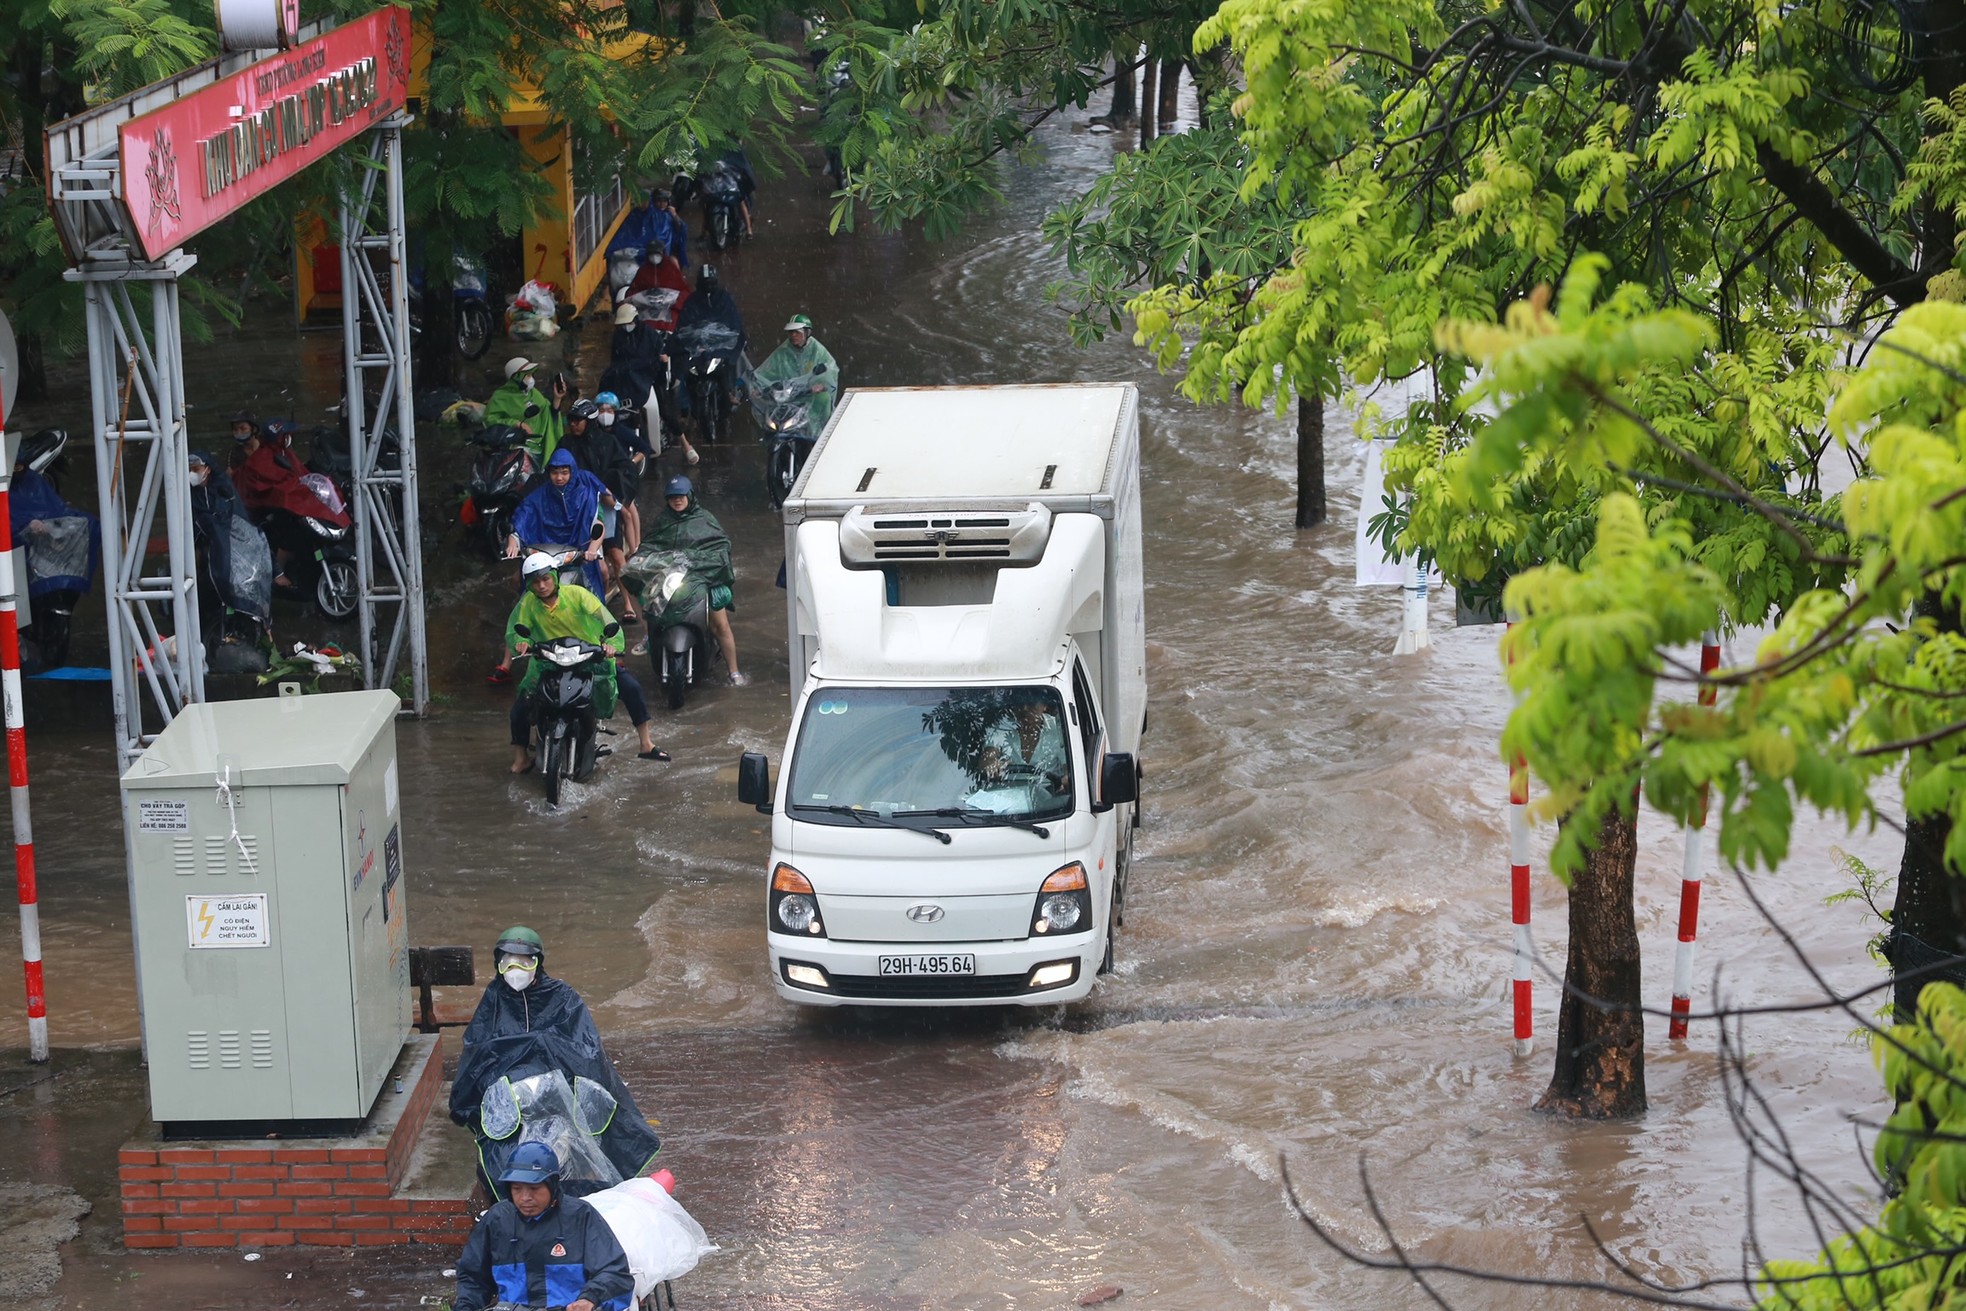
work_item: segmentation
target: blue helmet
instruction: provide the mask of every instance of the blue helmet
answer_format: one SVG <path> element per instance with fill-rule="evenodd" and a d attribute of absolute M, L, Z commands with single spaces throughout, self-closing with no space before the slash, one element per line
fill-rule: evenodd
<path fill-rule="evenodd" d="M 689 477 L 678 475 L 668 480 L 664 492 L 665 498 L 678 496 L 689 497 L 693 495 L 693 485 Z"/>
<path fill-rule="evenodd" d="M 593 403 L 597 406 L 619 407 L 619 400 L 615 393 L 608 391 L 602 391 L 595 396 Z"/>
<path fill-rule="evenodd" d="M 558 1178 L 561 1167 L 554 1150 L 544 1142 L 529 1141 L 518 1144 L 500 1175 L 500 1182 L 533 1184 L 548 1183 Z"/>

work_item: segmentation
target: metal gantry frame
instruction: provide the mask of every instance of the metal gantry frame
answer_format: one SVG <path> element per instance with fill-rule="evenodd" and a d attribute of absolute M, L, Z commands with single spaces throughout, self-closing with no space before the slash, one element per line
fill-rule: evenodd
<path fill-rule="evenodd" d="M 420 716 L 429 701 L 427 646 L 416 473 L 401 138 L 407 116 L 398 114 L 370 132 L 364 166 L 342 195 L 340 220 L 346 420 L 350 439 L 357 549 L 360 639 L 367 688 L 391 688 L 407 646 L 410 666 L 410 707 Z"/>
<path fill-rule="evenodd" d="M 255 63 L 251 55 L 230 55 L 51 127 L 47 137 L 50 206 L 74 265 L 64 276 L 85 288 L 94 447 L 102 533 L 110 667 L 120 769 L 128 766 L 184 705 L 206 700 L 190 498 L 179 280 L 196 259 L 180 249 L 146 260 L 120 185 L 120 125 Z M 406 653 L 411 665 L 406 711 L 422 716 L 429 702 L 410 363 L 400 132 L 407 119 L 398 113 L 367 134 L 368 165 L 342 198 L 345 383 L 354 493 L 364 685 L 390 688 Z M 146 572 L 161 510 L 167 543 L 167 573 Z M 401 459 L 391 467 L 381 435 L 391 427 Z M 378 617 L 387 612 L 388 640 L 378 639 Z"/>

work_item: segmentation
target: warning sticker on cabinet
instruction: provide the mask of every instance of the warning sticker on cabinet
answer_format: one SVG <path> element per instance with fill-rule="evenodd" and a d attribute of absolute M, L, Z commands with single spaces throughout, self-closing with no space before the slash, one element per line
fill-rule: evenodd
<path fill-rule="evenodd" d="M 188 833 L 190 829 L 188 813 L 189 801 L 168 799 L 138 799 L 136 803 L 139 832 L 157 832 Z"/>
<path fill-rule="evenodd" d="M 189 946 L 193 948 L 245 948 L 270 946 L 270 938 L 267 893 L 226 895 L 186 895 Z"/>

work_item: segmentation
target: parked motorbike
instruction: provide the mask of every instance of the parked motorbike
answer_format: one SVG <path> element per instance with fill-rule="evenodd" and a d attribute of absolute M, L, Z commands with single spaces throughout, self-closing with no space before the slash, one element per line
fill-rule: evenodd
<path fill-rule="evenodd" d="M 754 414 L 768 448 L 765 471 L 767 493 L 774 508 L 782 507 L 818 437 L 810 428 L 809 409 L 813 387 L 823 379 L 827 368 L 822 362 L 810 371 L 769 385 L 753 380 L 749 395 Z"/>
<path fill-rule="evenodd" d="M 711 572 L 722 565 L 722 550 L 715 548 L 659 550 L 645 548 L 637 552 L 623 575 L 623 585 L 636 591 L 650 632 L 649 652 L 654 674 L 672 711 L 682 708 L 690 688 L 721 661 L 721 650 L 712 633 L 708 622 Z"/>
<path fill-rule="evenodd" d="M 297 599 L 312 599 L 321 615 L 332 620 L 345 620 L 354 614 L 359 600 L 352 529 L 335 521 L 347 519 L 347 508 L 339 492 L 327 475 L 310 472 L 299 479 L 322 505 L 320 516 L 277 507 L 264 512 L 260 525 L 273 549 L 292 553 L 286 568 L 291 587 L 280 591 Z"/>
<path fill-rule="evenodd" d="M 726 359 L 738 344 L 738 330 L 724 323 L 696 323 L 677 330 L 672 339 L 672 365 L 680 358 L 678 381 L 688 405 L 689 419 L 698 442 L 714 441 L 728 434 L 731 407 L 729 393 L 732 384 Z"/>
<path fill-rule="evenodd" d="M 490 302 L 484 266 L 462 255 L 454 256 L 452 284 L 453 310 L 457 348 L 466 359 L 477 360 L 487 351 L 495 326 L 495 315 Z M 421 268 L 412 268 L 409 283 L 410 312 L 412 332 L 421 332 L 425 283 Z"/>
<path fill-rule="evenodd" d="M 736 169 L 727 162 L 719 161 L 701 183 L 706 233 L 713 250 L 722 251 L 737 243 L 742 230 L 743 183 Z"/>
<path fill-rule="evenodd" d="M 468 439 L 480 451 L 473 459 L 467 499 L 461 515 L 466 525 L 476 525 L 493 556 L 503 556 L 517 507 L 536 482 L 539 470 L 525 445 L 527 434 L 516 426 L 500 424 L 478 429 Z"/>
<path fill-rule="evenodd" d="M 24 438 L 14 457 L 16 469 L 9 498 L 14 542 L 25 550 L 29 623 L 24 636 L 31 642 L 27 663 L 33 669 L 59 667 L 68 661 L 74 607 L 90 589 L 100 560 L 100 528 L 94 516 L 68 505 L 59 494 L 58 479 L 65 466 L 66 431 L 49 427 Z"/>
<path fill-rule="evenodd" d="M 566 635 L 531 645 L 527 654 L 543 663 L 542 672 L 531 694 L 531 715 L 538 742 L 537 752 L 549 804 L 558 806 L 565 777 L 580 783 L 590 777 L 603 750 L 597 745 L 598 711 L 595 701 L 595 685 L 609 657 L 606 648 Z M 531 641 L 530 627 L 520 624 L 514 629 L 519 636 Z M 620 633 L 619 624 L 609 623 L 603 631 L 608 638 Z"/>

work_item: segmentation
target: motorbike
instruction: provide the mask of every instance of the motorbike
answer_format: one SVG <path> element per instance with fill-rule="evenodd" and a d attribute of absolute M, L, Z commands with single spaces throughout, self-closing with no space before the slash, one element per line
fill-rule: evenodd
<path fill-rule="evenodd" d="M 466 523 L 478 527 L 485 543 L 494 556 L 503 556 L 518 505 L 538 480 L 538 466 L 525 446 L 527 434 L 517 426 L 498 424 L 476 430 L 468 440 L 480 450 L 473 460 L 468 487 L 468 497 L 461 515 Z"/>
<path fill-rule="evenodd" d="M 331 620 L 345 620 L 353 615 L 358 605 L 358 584 L 352 529 L 332 521 L 348 514 L 340 493 L 326 475 L 310 472 L 299 479 L 322 506 L 323 513 L 319 516 L 279 507 L 266 510 L 260 525 L 273 549 L 291 553 L 287 574 L 291 587 L 284 592 L 299 599 L 311 598 L 321 614 Z"/>
<path fill-rule="evenodd" d="M 483 266 L 463 255 L 454 257 L 452 288 L 454 322 L 457 348 L 466 359 L 475 360 L 483 356 L 489 345 L 495 328 L 495 316 L 490 303 L 487 282 Z M 409 282 L 410 311 L 412 331 L 421 333 L 426 282 L 418 266 L 412 269 Z"/>
<path fill-rule="evenodd" d="M 701 183 L 706 234 L 712 248 L 720 252 L 737 243 L 742 229 L 743 183 L 736 169 L 726 162 L 719 161 Z"/>
<path fill-rule="evenodd" d="M 528 655 L 545 663 L 531 695 L 531 712 L 538 743 L 537 753 L 549 804 L 558 806 L 565 777 L 580 783 L 591 777 L 599 756 L 606 752 L 597 743 L 599 712 L 595 697 L 595 685 L 609 656 L 606 648 L 567 635 L 530 645 Z M 620 625 L 611 622 L 602 630 L 607 638 L 619 634 Z M 527 625 L 516 625 L 516 633 L 530 642 L 531 632 Z"/>
<path fill-rule="evenodd" d="M 754 378 L 748 393 L 762 438 L 768 445 L 765 474 L 767 492 L 774 508 L 782 507 L 819 435 L 810 429 L 809 410 L 813 386 L 824 378 L 826 367 L 823 363 L 808 372 L 773 383 L 762 383 Z"/>
<path fill-rule="evenodd" d="M 704 322 L 678 329 L 672 339 L 672 360 L 682 359 L 677 381 L 688 404 L 689 420 L 699 441 L 711 442 L 728 434 L 730 411 L 728 356 L 738 346 L 738 330 L 724 323 Z"/>
<path fill-rule="evenodd" d="M 59 494 L 58 479 L 65 466 L 66 431 L 52 427 L 25 437 L 15 455 L 17 468 L 9 498 L 16 546 L 24 548 L 29 622 L 24 636 L 31 640 L 29 668 L 56 668 L 68 662 L 74 607 L 90 589 L 100 560 L 100 528 L 94 516 L 66 504 Z"/>
<path fill-rule="evenodd" d="M 681 709 L 691 688 L 721 659 L 721 650 L 708 625 L 710 577 L 724 562 L 724 548 L 703 547 L 665 550 L 647 547 L 637 552 L 623 574 L 623 586 L 635 589 L 650 632 L 649 651 L 653 672 L 671 710 Z"/>

